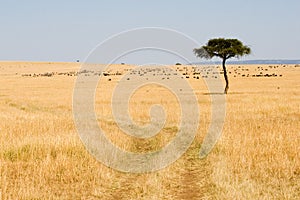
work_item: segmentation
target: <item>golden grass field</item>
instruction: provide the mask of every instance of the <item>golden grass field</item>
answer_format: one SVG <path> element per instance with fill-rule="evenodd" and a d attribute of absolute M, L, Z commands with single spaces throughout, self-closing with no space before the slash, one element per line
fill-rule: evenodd
<path fill-rule="evenodd" d="M 157 172 L 137 174 L 119 172 L 109 168 L 98 162 L 87 152 L 78 135 L 73 121 L 72 108 L 72 96 L 76 78 L 75 73 L 81 68 L 79 63 L 0 62 L 0 177 L 0 199 L 202 199 L 300 199 L 300 67 L 293 65 L 272 65 L 262 65 L 228 66 L 230 86 L 226 101 L 226 116 L 222 136 L 213 150 L 205 159 L 198 159 L 199 150 L 211 120 L 210 97 L 201 76 L 198 80 L 191 75 L 188 80 L 197 95 L 201 118 L 195 140 L 186 153 L 173 164 Z M 149 109 L 152 104 L 158 103 L 164 106 L 168 117 L 165 126 L 156 137 L 148 139 L 137 139 L 123 134 L 118 128 L 112 116 L 110 105 L 110 98 L 114 87 L 122 76 L 104 76 L 99 85 L 96 96 L 96 111 L 99 124 L 113 143 L 126 150 L 134 152 L 144 152 L 158 150 L 174 137 L 178 129 L 179 106 L 173 93 L 162 87 L 151 85 L 146 86 L 135 92 L 130 101 L 129 111 L 136 122 L 142 124 L 149 122 Z M 108 73 L 112 74 L 117 71 L 124 73 L 134 66 L 124 65 L 113 65 Z M 179 69 L 181 73 L 191 73 L 191 66 L 172 66 Z M 278 75 L 270 77 L 252 77 L 265 73 Z M 51 76 L 38 76 L 47 72 L 50 74 L 54 72 Z"/>

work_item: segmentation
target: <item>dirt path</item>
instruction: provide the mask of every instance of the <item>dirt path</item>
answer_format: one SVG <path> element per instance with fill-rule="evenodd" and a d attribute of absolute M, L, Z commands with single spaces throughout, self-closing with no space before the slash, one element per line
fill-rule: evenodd
<path fill-rule="evenodd" d="M 200 159 L 190 155 L 186 155 L 184 161 L 185 159 L 185 165 L 183 169 L 178 175 L 180 183 L 180 186 L 177 192 L 175 192 L 174 196 L 176 199 L 180 199 L 184 200 L 185 199 L 190 200 L 197 199 L 202 199 L 205 197 L 206 200 L 212 191 L 214 186 L 211 182 L 211 175 L 212 171 L 211 166 L 208 160 L 206 159 L 200 160 Z"/>

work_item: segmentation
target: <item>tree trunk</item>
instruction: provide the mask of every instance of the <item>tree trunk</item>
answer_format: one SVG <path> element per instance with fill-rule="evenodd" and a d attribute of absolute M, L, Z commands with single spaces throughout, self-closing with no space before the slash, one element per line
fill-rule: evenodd
<path fill-rule="evenodd" d="M 224 92 L 224 94 L 227 94 L 228 88 L 229 90 L 229 85 L 227 73 L 225 63 L 226 62 L 226 58 L 223 58 L 222 67 L 223 65 L 224 76 L 226 84 Z"/>

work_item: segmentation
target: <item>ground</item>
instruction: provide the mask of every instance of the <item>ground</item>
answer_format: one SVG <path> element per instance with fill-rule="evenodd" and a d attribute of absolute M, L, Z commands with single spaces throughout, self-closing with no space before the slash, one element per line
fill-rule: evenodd
<path fill-rule="evenodd" d="M 210 154 L 205 159 L 199 159 L 199 149 L 211 121 L 211 95 L 221 95 L 219 91 L 208 91 L 204 81 L 216 81 L 219 75 L 222 79 L 221 66 L 169 66 L 191 84 L 196 95 L 200 110 L 200 121 L 196 137 L 191 146 L 183 156 L 171 165 L 157 172 L 138 174 L 118 172 L 101 164 L 88 153 L 80 139 L 73 121 L 72 108 L 72 97 L 75 83 L 78 73 L 101 77 L 95 97 L 95 108 L 99 125 L 111 141 L 123 149 L 134 152 L 143 152 L 159 150 L 175 136 L 179 128 L 180 113 L 179 104 L 174 93 L 166 88 L 153 84 L 142 87 L 133 94 L 129 104 L 129 112 L 135 123 L 143 125 L 149 123 L 149 110 L 151 105 L 159 103 L 165 108 L 167 119 L 164 127 L 157 136 L 149 139 L 137 139 L 124 134 L 118 127 L 112 116 L 110 100 L 113 90 L 127 72 L 130 77 L 123 80 L 127 84 L 134 83 L 135 77 L 146 78 L 144 74 L 161 77 L 161 81 L 171 81 L 174 75 L 168 71 L 151 71 L 151 66 L 137 69 L 131 65 L 113 65 L 101 73 L 96 71 L 80 71 L 80 63 L 4 62 L 0 62 L 0 171 L 1 176 L 0 199 L 297 199 L 300 195 L 300 65 L 228 65 L 230 89 L 226 99 L 226 113 L 222 136 Z"/>

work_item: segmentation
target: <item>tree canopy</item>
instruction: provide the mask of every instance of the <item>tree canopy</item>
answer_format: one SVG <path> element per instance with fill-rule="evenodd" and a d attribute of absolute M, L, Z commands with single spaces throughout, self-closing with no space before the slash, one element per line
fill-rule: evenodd
<path fill-rule="evenodd" d="M 251 53 L 251 49 L 247 46 L 244 46 L 242 42 L 237 39 L 230 39 L 218 38 L 216 39 L 212 39 L 208 41 L 207 45 L 203 46 L 200 48 L 195 48 L 194 51 L 197 57 L 203 58 L 210 59 L 216 56 L 226 60 L 230 58 L 236 57 L 240 57 Z"/>

